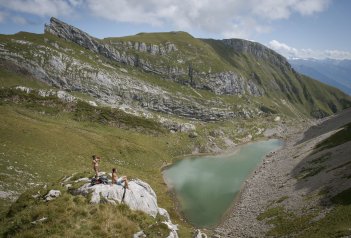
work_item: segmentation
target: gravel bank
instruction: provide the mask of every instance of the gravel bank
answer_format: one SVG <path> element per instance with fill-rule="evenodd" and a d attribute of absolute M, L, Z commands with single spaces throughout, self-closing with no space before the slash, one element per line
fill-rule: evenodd
<path fill-rule="evenodd" d="M 323 188 L 323 184 L 328 184 L 329 187 L 336 187 L 334 194 L 348 187 L 350 182 L 346 182 L 342 180 L 339 173 L 328 173 L 328 171 L 323 171 L 309 179 L 302 180 L 297 179 L 297 175 L 301 173 L 301 169 L 311 164 L 311 160 L 316 159 L 322 153 L 329 153 L 338 159 L 333 159 L 332 164 L 326 164 L 326 167 L 343 163 L 349 158 L 351 143 L 345 143 L 342 147 L 332 150 L 314 154 L 311 153 L 316 144 L 332 135 L 341 126 L 345 125 L 351 121 L 351 110 L 347 110 L 339 115 L 331 117 L 319 122 L 315 126 L 312 123 L 288 129 L 284 132 L 285 144 L 282 149 L 267 156 L 246 182 L 243 188 L 240 196 L 221 223 L 214 231 L 222 237 L 263 237 L 265 233 L 271 227 L 263 221 L 258 221 L 256 218 L 272 204 L 280 199 L 285 198 L 281 204 L 286 208 L 292 210 L 297 213 L 302 212 L 307 209 L 312 209 L 321 202 L 321 197 L 314 196 L 306 203 L 306 197 L 312 194 L 316 194 Z M 332 185 L 337 182 L 337 186 Z"/>

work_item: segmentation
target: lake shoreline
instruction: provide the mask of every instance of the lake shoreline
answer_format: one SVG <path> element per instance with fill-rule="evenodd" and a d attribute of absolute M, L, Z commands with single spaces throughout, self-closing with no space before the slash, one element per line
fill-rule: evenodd
<path fill-rule="evenodd" d="M 275 139 L 285 141 L 283 137 L 279 136 L 270 136 L 268 137 L 264 137 L 257 140 L 250 141 L 237 144 L 221 150 L 217 152 L 216 152 L 194 153 L 181 155 L 176 157 L 174 157 L 174 161 L 172 163 L 168 163 L 164 165 L 160 168 L 161 173 L 168 168 L 174 165 L 177 161 L 189 158 L 196 157 L 215 156 L 217 156 L 230 155 L 235 153 L 242 147 L 250 144 L 268 140 Z"/>
<path fill-rule="evenodd" d="M 202 157 L 206 158 L 206 156 L 223 158 L 221 157 L 225 157 L 232 156 L 239 152 L 243 148 L 251 144 L 255 144 L 264 143 L 271 141 L 278 141 L 279 144 L 278 147 L 273 149 L 269 152 L 263 152 L 263 155 L 258 157 L 259 165 L 263 159 L 265 155 L 269 154 L 282 148 L 283 144 L 283 139 L 279 136 L 271 136 L 268 138 L 261 138 L 258 140 L 239 144 L 222 151 L 221 153 L 206 153 L 185 155 L 178 160 L 163 166 L 161 169 L 164 181 L 168 188 L 169 193 L 173 201 L 176 212 L 180 215 L 182 219 L 195 228 L 199 228 L 191 223 L 183 213 L 181 208 L 179 199 L 175 193 L 175 189 L 172 184 L 165 175 L 165 171 L 178 162 L 184 159 L 190 159 L 193 157 Z M 234 201 L 236 201 L 241 191 L 244 185 L 246 179 L 251 176 L 252 171 L 257 167 L 256 163 L 253 168 L 249 170 L 249 174 L 240 178 L 244 178 L 240 184 L 240 188 L 236 190 L 239 191 L 233 196 Z M 218 225 L 223 218 L 219 218 L 215 224 L 202 226 L 200 229 L 204 229 L 208 231 L 213 231 Z M 225 214 L 231 209 L 233 201 L 230 201 L 229 207 L 222 213 L 221 217 Z M 236 166 L 236 168 L 240 168 L 240 166 Z M 269 142 L 272 143 L 278 143 L 276 142 Z M 230 179 L 226 181 L 231 181 Z"/>
<path fill-rule="evenodd" d="M 277 151 L 267 156 L 256 166 L 255 170 L 251 173 L 243 184 L 239 194 L 233 202 L 231 206 L 224 215 L 214 232 L 224 237 L 256 237 L 263 236 L 263 232 L 267 231 L 270 228 L 264 223 L 256 221 L 256 217 L 267 208 L 261 204 L 267 204 L 270 199 L 275 200 L 268 195 L 275 193 L 276 186 L 284 186 L 288 179 L 285 177 L 276 175 L 277 169 L 275 166 L 277 162 L 286 158 L 291 157 L 291 153 L 296 153 L 298 152 L 294 146 L 302 139 L 305 131 L 312 126 L 316 124 L 316 121 L 310 121 L 303 124 L 297 125 L 287 129 L 282 138 L 281 138 L 284 142 L 283 146 Z M 270 179 L 271 184 L 266 184 L 262 181 L 261 177 Z M 286 169 L 285 173 L 289 173 L 289 169 Z"/>

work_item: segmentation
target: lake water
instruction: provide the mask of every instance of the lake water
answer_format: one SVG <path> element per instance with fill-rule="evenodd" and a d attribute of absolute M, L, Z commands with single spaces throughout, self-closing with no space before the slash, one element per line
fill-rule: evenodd
<path fill-rule="evenodd" d="M 257 142 L 241 146 L 234 153 L 214 156 L 204 156 L 188 158 L 179 161 L 163 172 L 167 184 L 173 188 L 181 207 L 181 209 L 188 221 L 197 227 L 206 227 L 215 225 L 218 223 L 225 212 L 231 205 L 235 197 L 239 192 L 243 183 L 249 175 L 263 158 L 268 153 L 277 149 L 282 146 L 282 141 L 272 139 L 272 140 Z"/>

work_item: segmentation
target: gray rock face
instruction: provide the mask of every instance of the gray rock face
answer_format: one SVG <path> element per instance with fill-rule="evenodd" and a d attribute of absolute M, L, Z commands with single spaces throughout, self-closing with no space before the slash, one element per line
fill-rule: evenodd
<path fill-rule="evenodd" d="M 109 41 L 109 44 L 120 51 L 123 52 L 127 50 L 135 50 L 141 52 L 149 53 L 152 55 L 160 55 L 162 56 L 178 50 L 174 43 L 168 42 L 164 44 L 157 44 L 159 45 L 151 44 L 147 44 L 143 42 L 120 41 L 119 41 Z"/>
<path fill-rule="evenodd" d="M 262 96 L 264 93 L 263 89 L 259 88 L 252 80 L 248 81 L 240 75 L 234 72 L 220 72 L 222 73 L 205 74 L 199 75 L 195 75 L 195 78 L 199 79 L 195 82 L 195 87 L 204 89 L 208 89 L 218 95 L 228 94 L 233 95 L 241 95 L 248 94 L 252 96 Z"/>
<path fill-rule="evenodd" d="M 133 43 L 129 41 L 128 42 L 106 43 L 102 41 L 91 36 L 85 32 L 75 27 L 65 23 L 57 19 L 52 17 L 50 20 L 50 24 L 45 25 L 45 32 L 52 34 L 69 41 L 76 43 L 81 46 L 94 52 L 102 55 L 109 59 L 122 63 L 133 66 L 142 68 L 146 71 L 150 71 L 159 74 L 165 73 L 161 70 L 157 68 L 151 66 L 150 63 L 143 59 L 141 59 L 137 56 L 132 54 L 127 54 L 126 50 L 130 49 L 134 49 L 143 52 L 147 52 L 153 55 L 160 54 L 160 55 L 168 53 L 177 50 L 174 44 L 168 42 L 165 46 L 151 45 L 147 45 L 142 42 L 137 42 Z"/>
<path fill-rule="evenodd" d="M 97 53 L 99 52 L 99 47 L 100 45 L 97 40 L 83 31 L 77 28 L 67 24 L 57 19 L 52 17 L 50 20 L 50 25 L 45 25 L 45 32 L 47 32 L 57 36 L 66 40 L 72 41 L 75 42 L 80 45 Z"/>

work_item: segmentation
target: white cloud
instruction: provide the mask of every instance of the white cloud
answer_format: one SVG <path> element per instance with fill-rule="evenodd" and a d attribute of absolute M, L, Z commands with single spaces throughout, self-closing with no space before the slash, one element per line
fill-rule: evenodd
<path fill-rule="evenodd" d="M 264 2 L 260 0 L 251 0 L 252 12 L 259 17 L 267 19 L 275 20 L 280 19 L 288 19 L 292 13 L 296 12 L 302 15 L 312 15 L 312 14 L 324 11 L 330 4 L 331 0 L 265 0 Z"/>
<path fill-rule="evenodd" d="M 294 9 L 298 12 L 303 15 L 311 15 L 317 12 L 321 12 L 325 10 L 328 6 L 330 4 L 330 0 L 305 0 L 301 1 L 297 1 L 295 5 L 294 4 Z"/>
<path fill-rule="evenodd" d="M 287 45 L 288 44 L 280 43 L 279 41 L 273 40 L 269 42 L 268 47 L 269 47 L 274 50 L 286 57 L 288 58 L 292 58 L 297 57 L 298 51 L 298 50 L 294 48 Z"/>
<path fill-rule="evenodd" d="M 12 1 L 4 0 L 0 0 L 0 7 L 9 10 L 16 12 L 32 14 L 38 16 L 52 16 L 67 15 L 73 12 L 72 6 L 67 2 L 63 0 L 10 0 Z"/>
<path fill-rule="evenodd" d="M 351 59 L 351 52 L 347 51 L 333 50 L 326 50 L 320 51 L 322 50 L 302 49 L 297 49 L 286 44 L 280 42 L 276 40 L 271 40 L 273 41 L 269 42 L 268 47 L 276 51 L 284 56 L 288 58 L 296 58 L 307 59 L 311 58 L 316 59 L 328 59 L 326 58 L 333 59 L 342 60 L 347 59 Z"/>
<path fill-rule="evenodd" d="M 263 1 L 259 0 L 224 0 L 216 2 L 209 0 L 165 0 L 161 1 L 157 0 L 145 0 L 141 1 L 135 0 L 86 0 L 86 7 L 95 15 L 112 21 L 134 23 L 142 23 L 157 26 L 171 25 L 175 28 L 181 30 L 199 30 L 211 33 L 221 34 L 226 37 L 240 37 L 247 38 L 257 33 L 265 33 L 272 31 L 270 23 L 274 20 L 289 18 L 292 13 L 297 13 L 303 15 L 311 15 L 324 10 L 328 7 L 330 0 L 267 0 Z"/>
<path fill-rule="evenodd" d="M 98 17 L 112 21 L 141 24 L 145 24 L 155 26 L 165 26 L 177 30 L 196 31 L 200 31 L 212 34 L 217 34 L 227 37 L 233 37 L 250 38 L 256 34 L 266 33 L 272 31 L 272 21 L 289 18 L 294 13 L 305 15 L 311 15 L 325 10 L 328 6 L 331 0 L 223 0 L 218 1 L 208 0 L 126 0 L 10 0 L 0 0 L 0 7 L 13 16 L 19 13 L 25 13 L 40 16 L 57 16 L 55 17 L 77 14 L 81 11 L 86 11 Z"/>

